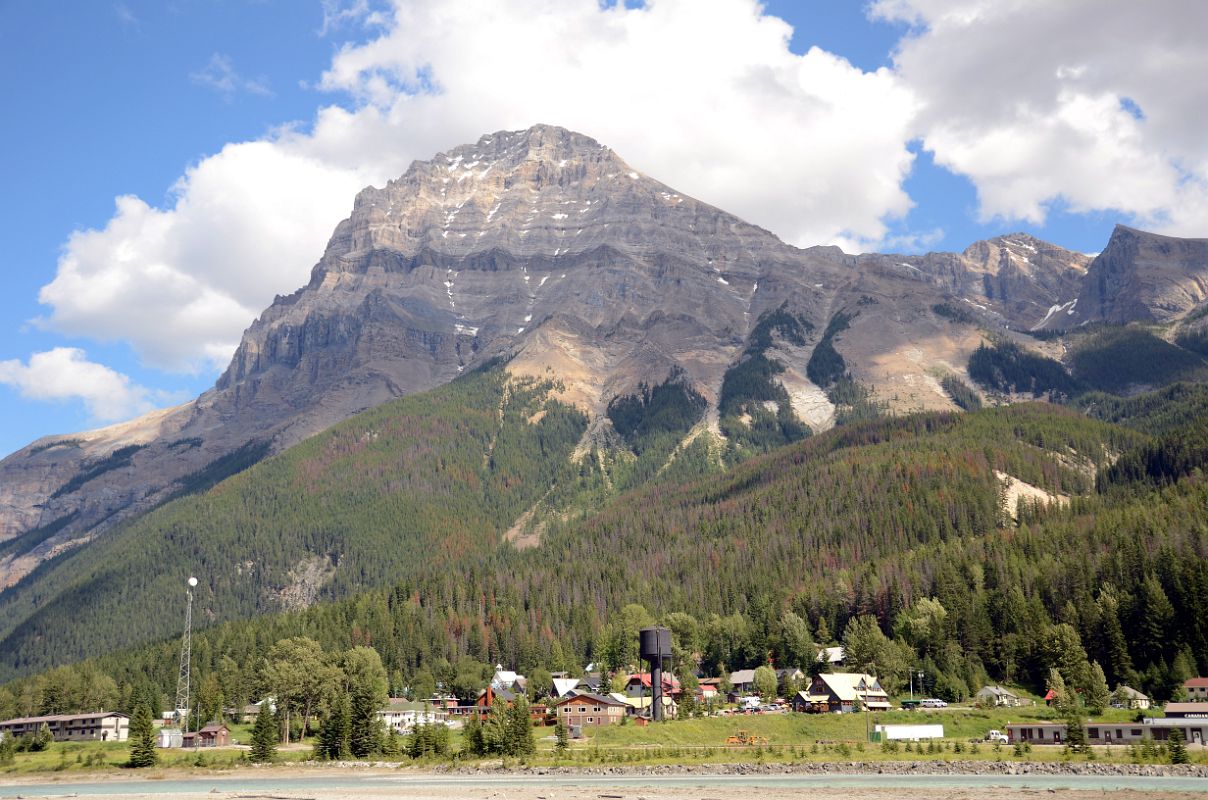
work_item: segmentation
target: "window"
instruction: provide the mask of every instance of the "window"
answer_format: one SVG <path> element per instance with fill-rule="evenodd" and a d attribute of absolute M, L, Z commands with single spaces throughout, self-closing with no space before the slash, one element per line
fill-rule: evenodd
<path fill-rule="evenodd" d="M 1116 738 L 1118 739 L 1122 739 L 1123 737 L 1122 729 L 1117 729 L 1116 732 Z"/>
<path fill-rule="evenodd" d="M 1099 738 L 1099 728 L 1088 728 L 1088 734 L 1089 738 L 1095 739 Z"/>
<path fill-rule="evenodd" d="M 1130 735 L 1134 737 L 1142 737 L 1142 729 L 1130 729 Z"/>

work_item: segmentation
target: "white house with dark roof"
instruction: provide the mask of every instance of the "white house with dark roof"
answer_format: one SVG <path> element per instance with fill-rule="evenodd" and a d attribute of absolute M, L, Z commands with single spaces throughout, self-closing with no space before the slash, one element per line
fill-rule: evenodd
<path fill-rule="evenodd" d="M 974 701 L 982 706 L 1003 707 L 1015 707 L 1020 706 L 1022 701 L 1016 694 L 1005 688 L 997 685 L 988 685 L 979 690 L 974 696 Z"/>

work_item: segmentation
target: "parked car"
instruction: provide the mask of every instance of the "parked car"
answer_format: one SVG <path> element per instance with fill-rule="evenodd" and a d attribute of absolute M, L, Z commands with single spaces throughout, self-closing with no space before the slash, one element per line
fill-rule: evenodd
<path fill-rule="evenodd" d="M 1007 735 L 996 729 L 991 729 L 986 735 L 984 741 L 989 742 L 995 742 L 1003 744 L 1009 743 L 1009 738 Z"/>
<path fill-rule="evenodd" d="M 928 698 L 921 701 L 920 705 L 925 708 L 945 708 L 948 704 L 947 702 L 937 698 Z"/>

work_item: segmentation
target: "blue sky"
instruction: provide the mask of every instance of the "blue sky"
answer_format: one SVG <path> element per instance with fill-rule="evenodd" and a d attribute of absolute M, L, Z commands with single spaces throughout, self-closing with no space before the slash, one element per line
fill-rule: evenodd
<path fill-rule="evenodd" d="M 333 195 L 315 218 L 325 221 L 351 206 L 351 188 L 400 173 L 406 161 L 516 123 L 527 111 L 464 119 L 457 113 L 459 61 L 431 57 L 440 41 L 393 17 L 385 3 L 296 0 L 140 0 L 47 3 L 36 0 L 0 0 L 0 89 L 9 118 L 0 130 L 3 193 L 0 230 L 7 262 L 7 289 L 0 298 L 0 454 L 9 452 L 42 435 L 92 428 L 126 408 L 139 409 L 186 400 L 211 386 L 224 359 L 158 351 L 153 340 L 175 334 L 171 315 L 160 330 L 123 327 L 120 297 L 92 316 L 89 293 L 100 283 L 80 282 L 77 297 L 39 303 L 40 290 L 55 280 L 66 254 L 81 258 L 97 275 L 124 250 L 108 240 L 68 247 L 74 232 L 104 230 L 115 218 L 115 197 L 136 195 L 149 210 L 166 210 L 201 190 L 177 184 L 191 167 L 204 167 L 229 144 L 262 140 L 317 168 L 316 191 Z M 855 170 L 824 177 L 853 207 L 851 229 L 840 222 L 796 229 L 759 217 L 762 201 L 735 189 L 731 203 L 723 180 L 692 187 L 707 199 L 767 225 L 791 242 L 814 236 L 879 244 L 891 249 L 961 249 L 977 239 L 1021 229 L 1074 250 L 1099 251 L 1116 221 L 1169 220 L 1169 195 L 1205 178 L 1176 165 L 1194 162 L 1195 151 L 1169 156 L 1186 138 L 1163 121 L 1161 102 L 1180 102 L 1116 78 L 1090 60 L 1057 64 L 1054 75 L 1069 70 L 1062 91 L 1035 91 L 1020 103 L 1064 103 L 1053 109 L 1099 109 L 1123 134 L 1102 146 L 1109 157 L 1122 159 L 1123 188 L 1098 202 L 1091 169 L 1049 179 L 1053 167 L 1014 183 L 1005 176 L 1012 163 L 983 169 L 977 135 L 964 110 L 980 101 L 928 70 L 936 48 L 945 47 L 943 21 L 907 0 L 892 1 L 874 15 L 864 4 L 842 0 L 782 0 L 764 4 L 764 12 L 793 26 L 788 51 L 769 70 L 816 47 L 851 64 L 804 58 L 800 67 L 849 81 L 866 104 L 857 133 L 882 124 L 877 93 L 883 91 L 888 138 L 868 145 L 886 167 L 874 175 Z M 375 81 L 385 70 L 366 44 L 379 39 L 432 67 L 447 102 L 439 113 L 409 120 L 396 82 Z M 40 392 L 31 383 L 30 359 L 58 348 L 80 348 L 81 382 L 94 381 L 92 394 L 69 385 Z M 653 176 L 674 184 L 679 167 L 631 144 L 617 126 L 605 131 L 588 130 Z M 244 314 L 247 323 L 271 295 L 263 285 L 240 295 L 224 285 L 215 296 L 238 295 L 224 309 L 227 330 Z M 317 133 L 319 109 L 344 110 L 360 132 L 352 135 Z M 1095 142 L 1058 139 L 1059 130 L 1028 151 L 1051 153 L 1059 166 L 1071 160 L 1060 148 L 1093 149 Z M 309 243 L 274 292 L 292 292 L 322 248 Z M 1141 161 L 1171 168 L 1170 187 L 1149 185 Z M 924 111 L 897 111 L 905 102 L 898 83 L 927 100 Z M 1140 126 L 1151 123 L 1164 141 L 1137 140 L 1151 132 L 1114 116 L 1113 102 Z M 125 406 L 106 405 L 97 392 L 124 385 Z M 562 119 L 529 120 L 575 125 L 592 117 L 578 105 Z M 134 292 L 128 313 L 137 315 L 158 296 Z M 386 132 L 418 129 L 392 153 Z M 754 185 L 775 178 L 741 161 Z M 125 246 L 142 241 L 148 222 L 141 217 Z M 1082 80 L 1081 106 L 1069 101 L 1071 80 Z M 752 25 L 750 52 L 770 49 Z M 1013 76 L 1031 89 L 1044 81 L 1039 74 Z M 374 148 L 374 167 L 362 169 L 356 158 Z M 708 143 L 712 159 L 727 146 L 723 136 Z M 999 91 L 1002 78 L 986 74 L 986 91 Z M 911 31 L 910 50 L 895 60 L 895 51 Z M 1025 123 L 1003 119 L 995 135 Z M 717 7 L 741 6 L 750 0 L 717 0 Z M 291 125 L 301 143 L 278 131 Z M 803 132 L 803 149 L 815 141 Z M 408 37 L 430 37 L 414 46 Z"/>

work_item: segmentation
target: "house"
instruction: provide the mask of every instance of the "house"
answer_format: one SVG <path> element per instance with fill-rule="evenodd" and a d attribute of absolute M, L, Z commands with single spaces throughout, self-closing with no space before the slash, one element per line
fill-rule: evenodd
<path fill-rule="evenodd" d="M 474 704 L 477 708 L 489 710 L 494 703 L 496 699 L 501 700 L 504 704 L 509 706 L 513 704 L 518 696 L 516 692 L 508 689 L 497 689 L 492 685 L 479 692 Z"/>
<path fill-rule="evenodd" d="M 807 677 L 802 670 L 795 668 L 782 668 L 776 670 L 777 684 L 780 687 L 800 685 Z"/>
<path fill-rule="evenodd" d="M 843 667 L 845 659 L 845 652 L 842 646 L 823 647 L 819 652 L 816 660 L 828 668 Z"/>
<path fill-rule="evenodd" d="M 182 746 L 186 749 L 198 747 L 202 748 L 215 747 L 224 747 L 231 744 L 229 728 L 222 723 L 212 722 L 195 732 L 185 732 L 182 737 Z"/>
<path fill-rule="evenodd" d="M 1183 687 L 1189 701 L 1195 701 L 1204 702 L 1208 701 L 1208 678 L 1204 677 L 1195 677 L 1184 682 Z"/>
<path fill-rule="evenodd" d="M 706 683 L 702 682 L 698 685 L 697 692 L 697 699 L 702 702 L 707 702 L 716 699 L 719 695 L 719 691 L 717 685 L 713 683 Z"/>
<path fill-rule="evenodd" d="M 1016 694 L 1000 686 L 994 685 L 984 687 L 974 695 L 974 700 L 978 705 L 996 707 L 1016 707 L 1021 705 L 1021 700 Z"/>
<path fill-rule="evenodd" d="M 1113 694 L 1112 703 L 1113 707 L 1137 710 L 1145 710 L 1150 708 L 1151 704 L 1150 698 L 1142 693 L 1125 685 L 1119 685 Z"/>
<path fill-rule="evenodd" d="M 1044 696 L 1043 699 L 1046 705 L 1051 706 L 1056 699 L 1057 695 L 1053 689 L 1049 689 Z"/>
<path fill-rule="evenodd" d="M 0 722 L 0 735 L 18 737 L 36 734 L 45 724 L 56 741 L 124 741 L 128 739 L 129 723 L 129 716 L 118 712 L 93 712 L 95 713 L 52 715 L 16 718 Z"/>
<path fill-rule="evenodd" d="M 630 675 L 624 693 L 631 697 L 635 697 L 652 694 L 653 688 L 652 679 L 650 673 L 635 673 Z M 674 676 L 664 673 L 661 677 L 663 695 L 671 695 L 678 694 L 682 691 L 679 682 Z"/>
<path fill-rule="evenodd" d="M 576 685 L 575 690 L 592 693 L 598 693 L 603 687 L 606 679 L 599 671 L 587 671 Z"/>
<path fill-rule="evenodd" d="M 1165 717 L 1169 718 L 1192 719 L 1208 719 L 1208 703 L 1186 702 L 1169 702 L 1164 708 Z"/>
<path fill-rule="evenodd" d="M 421 701 L 409 701 L 404 698 L 390 698 L 386 708 L 378 711 L 377 715 L 386 727 L 399 733 L 409 733 L 418 725 L 444 723 L 447 717 L 447 711 L 442 707 L 437 707 Z"/>
<path fill-rule="evenodd" d="M 553 696 L 555 699 L 567 696 L 573 692 L 580 682 L 578 678 L 562 677 L 557 677 L 553 679 Z"/>
<path fill-rule="evenodd" d="M 613 693 L 608 696 L 626 704 L 626 715 L 646 718 L 650 717 L 653 704 L 653 697 L 649 694 L 642 696 L 631 696 L 620 693 Z M 676 717 L 678 710 L 678 705 L 671 696 L 663 695 L 662 700 L 665 719 L 672 719 Z"/>
<path fill-rule="evenodd" d="M 507 690 L 517 694 L 525 693 L 527 689 L 527 680 L 524 675 L 519 675 L 517 672 L 503 669 L 502 665 L 497 664 L 490 685 L 497 690 Z"/>
<path fill-rule="evenodd" d="M 860 710 L 864 707 L 872 711 L 888 710 L 890 706 L 887 693 L 882 689 L 876 677 L 861 673 L 822 673 L 814 678 L 808 689 L 797 693 L 793 701 L 793 709 L 814 712 L 829 712 L 842 713 Z"/>
<path fill-rule="evenodd" d="M 751 693 L 755 690 L 754 683 L 754 669 L 735 670 L 730 674 L 729 678 L 732 688 L 731 694 L 738 696 Z"/>
<path fill-rule="evenodd" d="M 568 727 L 598 726 L 618 724 L 627 716 L 629 706 L 613 697 L 583 692 L 576 692 L 570 696 L 557 700 L 553 705 L 557 718 L 565 722 Z"/>

